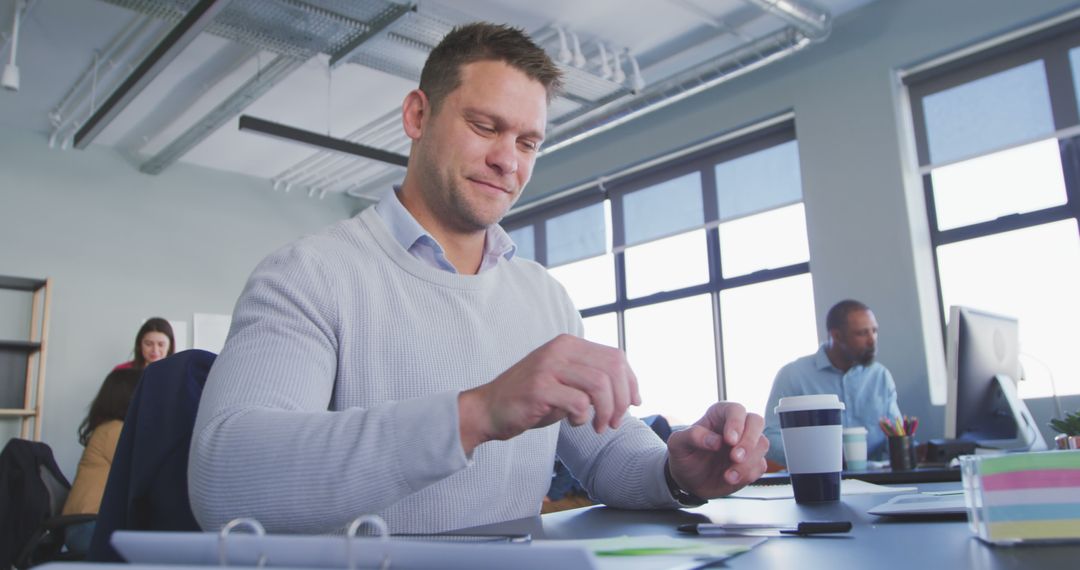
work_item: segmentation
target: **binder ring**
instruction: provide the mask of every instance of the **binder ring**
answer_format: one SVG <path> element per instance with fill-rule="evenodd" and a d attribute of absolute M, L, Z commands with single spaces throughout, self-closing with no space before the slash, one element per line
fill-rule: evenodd
<path fill-rule="evenodd" d="M 381 542 L 389 542 L 389 531 L 386 523 L 380 516 L 370 514 L 358 517 L 349 524 L 346 530 L 346 560 L 348 570 L 356 570 L 356 562 L 353 552 L 353 543 L 352 539 L 356 537 L 358 531 L 364 524 L 368 524 L 374 527 Z M 389 570 L 390 566 L 390 561 L 389 554 L 384 552 L 383 558 L 380 566 L 380 570 Z"/>
<path fill-rule="evenodd" d="M 228 566 L 227 545 L 227 537 L 235 528 L 243 526 L 250 529 L 255 535 L 261 537 L 266 535 L 265 529 L 256 519 L 250 518 L 237 518 L 230 521 L 222 527 L 219 533 L 218 542 L 218 548 L 219 562 L 220 566 Z M 267 561 L 267 557 L 264 553 L 260 551 L 257 563 L 257 568 L 263 568 Z"/>

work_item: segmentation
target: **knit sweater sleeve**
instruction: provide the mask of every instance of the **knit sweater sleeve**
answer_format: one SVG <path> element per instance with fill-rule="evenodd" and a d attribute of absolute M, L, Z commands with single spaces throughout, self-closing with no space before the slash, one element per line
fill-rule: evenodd
<path fill-rule="evenodd" d="M 202 396 L 192 439 L 189 467 L 189 492 L 194 515 L 204 529 L 215 530 L 234 517 L 255 517 L 271 532 L 323 533 L 338 530 L 360 514 L 376 512 L 419 490 L 464 469 L 468 464 L 460 443 L 456 392 L 449 391 L 341 411 L 329 411 L 335 387 L 340 326 L 336 292 L 343 290 L 342 278 L 316 248 L 302 240 L 270 256 L 256 268 L 238 301 L 229 336 L 210 373 Z"/>
<path fill-rule="evenodd" d="M 602 434 L 596 434 L 590 422 L 574 428 L 566 419 L 561 423 L 557 453 L 559 458 L 582 485 L 592 499 L 613 507 L 632 509 L 678 508 L 682 506 L 671 496 L 662 470 L 667 457 L 667 446 L 651 428 L 627 412 L 617 430 L 608 429 Z M 570 304 L 571 329 L 579 336 L 584 336 L 583 324 L 578 312 Z"/>

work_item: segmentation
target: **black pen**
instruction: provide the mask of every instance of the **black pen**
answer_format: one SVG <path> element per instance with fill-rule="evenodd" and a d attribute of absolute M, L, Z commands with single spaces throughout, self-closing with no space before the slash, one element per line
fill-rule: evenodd
<path fill-rule="evenodd" d="M 853 524 L 849 521 L 811 521 L 807 522 L 800 522 L 793 526 L 782 524 L 758 523 L 734 523 L 714 524 L 710 523 L 684 524 L 677 527 L 680 532 L 702 535 L 714 535 L 737 534 L 746 531 L 772 530 L 783 534 L 800 535 L 846 533 L 851 531 Z"/>

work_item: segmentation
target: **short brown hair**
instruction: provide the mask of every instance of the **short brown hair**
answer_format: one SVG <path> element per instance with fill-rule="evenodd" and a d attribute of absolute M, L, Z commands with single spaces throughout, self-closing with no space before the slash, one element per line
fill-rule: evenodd
<path fill-rule="evenodd" d="M 461 84 L 461 69 L 464 65 L 479 61 L 501 61 L 522 72 L 528 77 L 541 83 L 547 92 L 548 103 L 562 90 L 562 73 L 549 56 L 520 29 L 504 25 L 478 22 L 456 27 L 450 31 L 431 52 L 422 70 L 419 87 L 425 93 L 434 111 L 438 110 L 442 101 Z"/>

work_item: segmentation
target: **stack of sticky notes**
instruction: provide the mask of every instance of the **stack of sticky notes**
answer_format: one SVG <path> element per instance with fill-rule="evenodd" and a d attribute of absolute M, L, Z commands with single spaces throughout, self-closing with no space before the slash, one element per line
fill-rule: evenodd
<path fill-rule="evenodd" d="M 1069 450 L 1007 454 L 995 456 L 965 456 L 961 458 L 963 484 L 971 529 L 981 539 L 996 544 L 1007 544 L 1034 541 L 1080 540 L 1080 450 Z"/>

